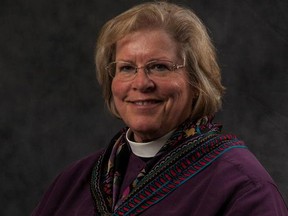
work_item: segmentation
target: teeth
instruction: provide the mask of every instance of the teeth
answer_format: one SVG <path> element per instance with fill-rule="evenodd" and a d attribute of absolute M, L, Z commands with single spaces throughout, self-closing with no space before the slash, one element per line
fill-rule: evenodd
<path fill-rule="evenodd" d="M 138 102 L 133 102 L 137 105 L 141 105 L 142 106 L 150 104 L 155 103 L 155 101 L 136 101 Z"/>
<path fill-rule="evenodd" d="M 136 105 L 147 105 L 149 103 L 145 101 L 146 102 L 140 101 L 139 102 L 135 102 Z"/>

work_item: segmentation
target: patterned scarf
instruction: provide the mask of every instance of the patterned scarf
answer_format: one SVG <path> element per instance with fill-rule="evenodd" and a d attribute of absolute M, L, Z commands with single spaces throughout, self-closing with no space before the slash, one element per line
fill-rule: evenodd
<path fill-rule="evenodd" d="M 166 143 L 160 150 L 155 157 L 148 161 L 135 179 L 124 191 L 120 198 L 119 191 L 125 174 L 129 159 L 130 151 L 125 135 L 127 131 L 126 127 L 115 136 L 106 150 L 96 163 L 92 173 L 91 184 L 91 190 L 96 206 L 97 215 L 136 215 L 166 196 L 167 196 L 187 179 L 192 177 L 216 159 L 223 153 L 232 148 L 245 148 L 243 142 L 238 140 L 235 136 L 229 135 L 220 135 L 221 126 L 210 122 L 212 118 L 205 117 L 196 122 L 190 119 L 188 119 L 178 127 Z"/>

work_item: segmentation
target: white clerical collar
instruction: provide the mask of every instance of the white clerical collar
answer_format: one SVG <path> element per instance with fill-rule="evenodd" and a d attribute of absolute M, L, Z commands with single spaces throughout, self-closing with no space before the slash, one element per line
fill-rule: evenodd
<path fill-rule="evenodd" d="M 133 153 L 137 156 L 145 158 L 150 158 L 155 156 L 170 137 L 174 131 L 174 130 L 159 138 L 155 140 L 149 142 L 141 143 L 136 142 L 132 141 L 129 139 L 132 135 L 132 132 L 129 128 L 126 134 L 126 138 L 130 146 Z"/>

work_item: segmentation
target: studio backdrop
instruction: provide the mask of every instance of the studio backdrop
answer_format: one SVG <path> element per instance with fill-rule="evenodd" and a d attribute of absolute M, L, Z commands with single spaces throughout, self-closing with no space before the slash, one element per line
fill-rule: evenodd
<path fill-rule="evenodd" d="M 135 0 L 107 0 L 103 1 L 93 0 L 17 0 L 11 1 L 3 0 L 0 7 L 0 142 L 1 146 L 0 165 L 1 174 L 0 181 L 1 205 L 0 216 L 29 215 L 47 187 L 60 171 L 73 162 L 107 145 L 110 139 L 123 125 L 121 121 L 114 118 L 107 111 L 101 94 L 101 90 L 96 80 L 94 57 L 95 42 L 101 26 L 109 19 L 134 5 L 145 1 Z M 208 28 L 216 48 L 223 76 L 223 84 L 227 87 L 222 110 L 214 120 L 223 124 L 225 131 L 239 136 L 267 169 L 278 185 L 286 201 L 288 196 L 288 77 L 288 0 L 216 0 L 170 1 L 192 8 Z"/>

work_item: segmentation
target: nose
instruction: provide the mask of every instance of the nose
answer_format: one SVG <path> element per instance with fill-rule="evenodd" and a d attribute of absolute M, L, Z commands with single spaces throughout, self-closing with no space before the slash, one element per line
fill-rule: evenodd
<path fill-rule="evenodd" d="M 138 90 L 144 92 L 148 92 L 153 91 L 154 87 L 155 89 L 155 84 L 153 80 L 149 77 L 148 73 L 145 71 L 144 67 L 139 67 L 138 66 L 137 71 L 133 80 L 132 87 L 134 90 Z"/>

